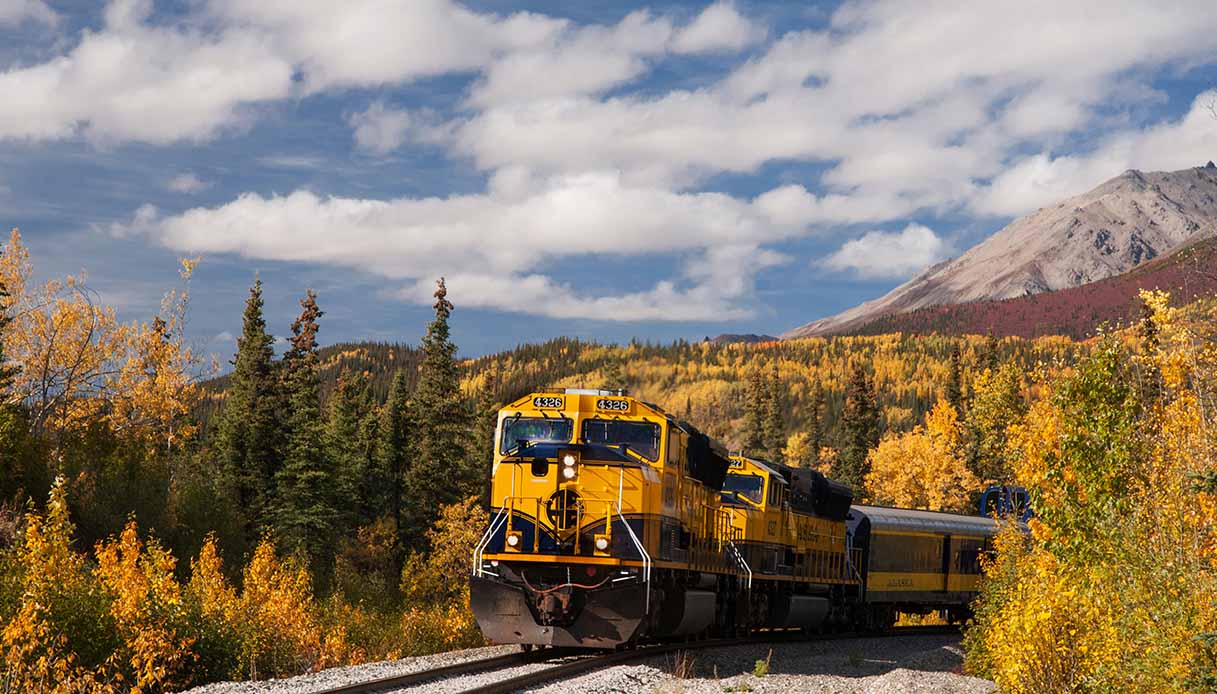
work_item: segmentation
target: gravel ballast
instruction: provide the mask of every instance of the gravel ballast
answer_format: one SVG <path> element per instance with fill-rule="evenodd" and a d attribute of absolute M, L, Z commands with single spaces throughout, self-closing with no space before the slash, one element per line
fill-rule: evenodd
<path fill-rule="evenodd" d="M 751 645 L 690 651 L 684 655 L 668 653 L 627 665 L 620 665 L 530 690 L 542 694 L 721 694 L 728 691 L 786 694 L 803 691 L 815 694 L 993 694 L 996 686 L 991 682 L 961 675 L 962 657 L 958 635 L 912 635 L 881 638 L 863 638 Z M 338 668 L 281 680 L 212 684 L 188 690 L 188 694 L 310 694 L 347 684 L 518 652 L 517 646 L 496 646 Z M 539 663 L 485 673 L 474 673 L 396 691 L 432 694 L 458 692 L 552 665 Z M 768 673 L 760 677 L 753 675 L 757 660 L 769 659 Z"/>
<path fill-rule="evenodd" d="M 229 682 L 215 683 L 186 690 L 183 694 L 313 694 L 333 688 L 364 681 L 404 674 L 465 662 L 521 652 L 517 645 L 476 648 L 345 667 L 331 668 L 317 672 L 284 679 L 243 682 Z"/>
<path fill-rule="evenodd" d="M 718 694 L 729 691 L 782 694 L 794 692 L 820 694 L 992 694 L 997 687 L 992 682 L 959 674 L 963 661 L 958 635 L 922 635 L 912 636 L 748 645 L 688 652 L 686 662 L 674 653 L 629 665 L 614 667 L 530 690 L 539 694 L 607 694 L 611 693 Z M 769 660 L 768 674 L 761 677 L 752 675 L 757 660 Z M 682 678 L 674 675 L 683 666 L 691 676 Z"/>

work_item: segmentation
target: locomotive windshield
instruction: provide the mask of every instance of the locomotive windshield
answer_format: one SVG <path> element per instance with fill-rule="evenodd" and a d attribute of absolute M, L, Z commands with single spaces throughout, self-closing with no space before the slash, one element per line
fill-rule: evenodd
<path fill-rule="evenodd" d="M 505 454 L 516 446 L 522 440 L 529 444 L 542 443 L 570 443 L 574 423 L 570 419 L 562 418 L 520 417 L 507 419 L 503 421 L 500 453 Z"/>
<path fill-rule="evenodd" d="M 616 446 L 625 446 L 630 450 L 652 461 L 658 460 L 660 441 L 660 425 L 647 422 L 593 419 L 584 420 L 582 439 L 589 444 Z"/>
<path fill-rule="evenodd" d="M 723 495 L 725 499 L 730 498 L 732 491 L 752 501 L 758 505 L 762 503 L 764 482 L 761 476 L 749 474 L 728 474 L 725 479 L 723 487 Z"/>

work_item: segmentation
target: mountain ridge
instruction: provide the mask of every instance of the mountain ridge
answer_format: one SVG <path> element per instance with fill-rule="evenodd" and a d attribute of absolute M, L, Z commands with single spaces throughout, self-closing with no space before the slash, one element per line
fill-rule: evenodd
<path fill-rule="evenodd" d="M 1008 299 L 1080 286 L 1122 274 L 1152 259 L 1166 255 L 1200 239 L 1217 235 L 1217 166 L 1209 165 L 1170 172 L 1143 172 L 1130 169 L 1088 191 L 1016 219 L 958 257 L 930 267 L 888 293 L 843 312 L 802 325 L 781 335 L 786 338 L 846 333 L 881 317 L 935 306 Z"/>

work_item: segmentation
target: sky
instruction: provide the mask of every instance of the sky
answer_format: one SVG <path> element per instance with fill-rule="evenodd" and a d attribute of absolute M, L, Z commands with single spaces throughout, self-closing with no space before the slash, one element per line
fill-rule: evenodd
<path fill-rule="evenodd" d="M 697 339 L 729 331 L 776 334 L 876 297 L 937 262 L 960 253 L 1021 214 L 1086 190 L 1128 169 L 1179 169 L 1217 159 L 1217 5 L 1210 0 L 1070 0 L 791 3 L 781 0 L 673 2 L 446 0 L 178 0 L 0 0 L 0 225 L 20 228 L 41 278 L 84 271 L 91 287 L 125 319 L 148 319 L 177 280 L 177 258 L 202 257 L 191 284 L 190 338 L 203 351 L 230 358 L 250 283 L 263 279 L 270 331 L 285 335 L 307 287 L 318 291 L 324 344 L 362 339 L 416 342 L 425 329 L 436 278 L 445 276 L 453 304 L 452 332 L 463 356 L 475 356 L 563 335 L 602 341 Z"/>

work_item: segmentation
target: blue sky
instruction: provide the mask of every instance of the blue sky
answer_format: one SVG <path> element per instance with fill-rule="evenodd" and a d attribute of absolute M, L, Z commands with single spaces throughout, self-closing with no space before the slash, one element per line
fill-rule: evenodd
<path fill-rule="evenodd" d="M 606 341 L 692 339 L 724 332 L 781 332 L 882 294 L 928 265 L 962 251 L 1018 215 L 1096 185 L 1128 168 L 1178 169 L 1217 158 L 1217 123 L 1209 109 L 1217 79 L 1217 7 L 1211 2 L 896 2 L 519 2 L 232 0 L 69 2 L 0 0 L 0 225 L 20 227 L 42 277 L 86 270 L 90 285 L 126 319 L 147 318 L 175 283 L 177 257 L 203 256 L 192 286 L 191 334 L 197 346 L 230 356 L 246 291 L 256 272 L 265 281 L 270 328 L 284 335 L 306 287 L 318 290 L 324 343 L 360 339 L 416 342 L 426 324 L 434 278 L 449 277 L 455 339 L 468 356 L 562 334 Z"/>

